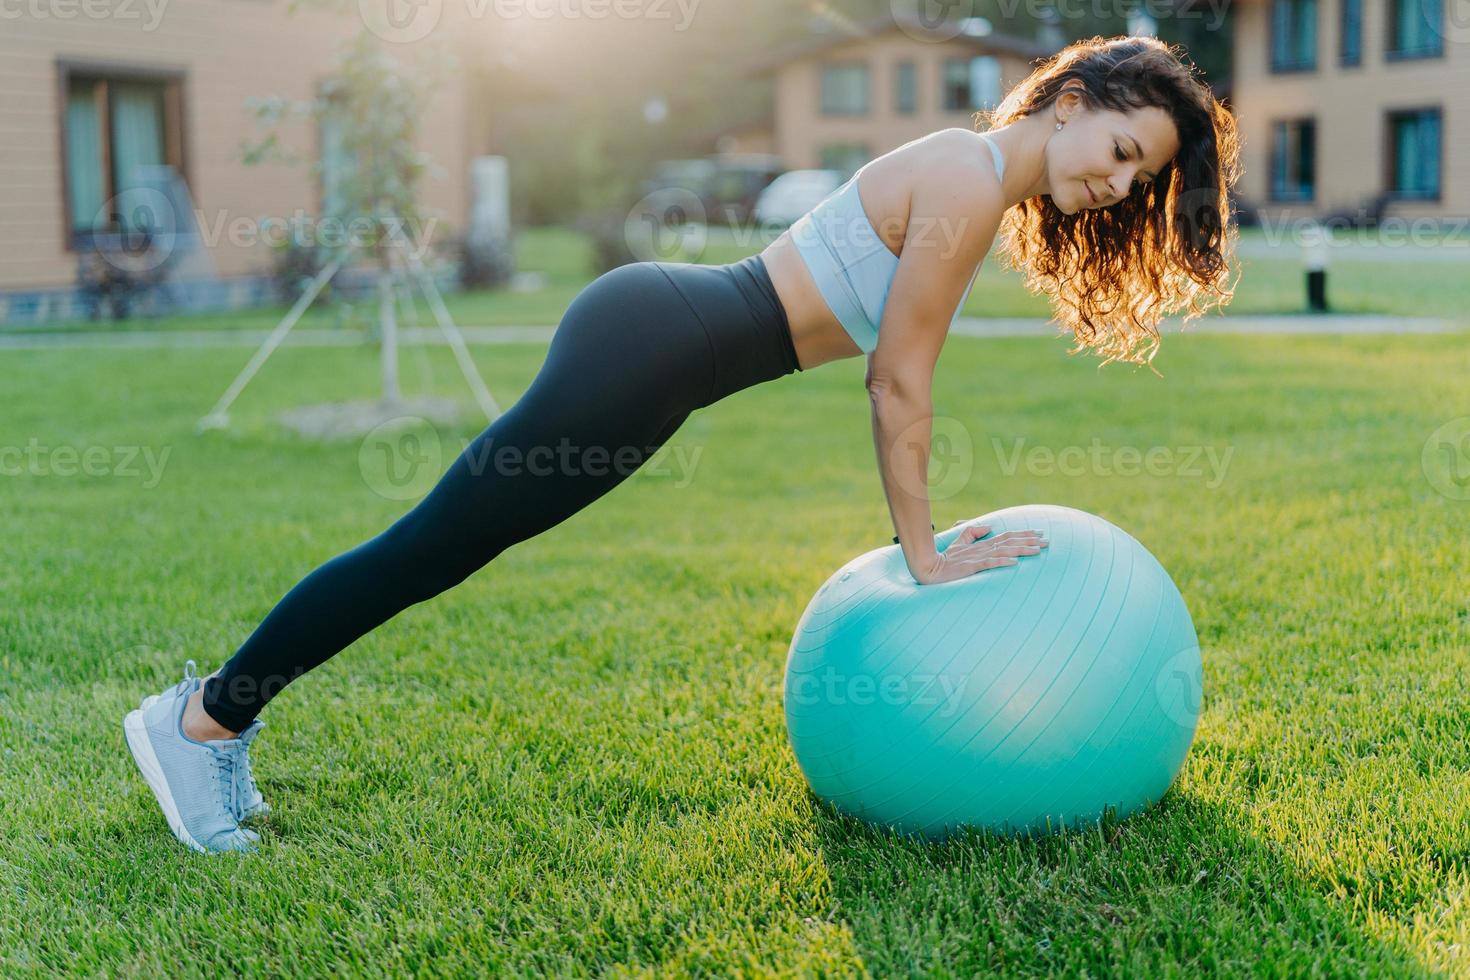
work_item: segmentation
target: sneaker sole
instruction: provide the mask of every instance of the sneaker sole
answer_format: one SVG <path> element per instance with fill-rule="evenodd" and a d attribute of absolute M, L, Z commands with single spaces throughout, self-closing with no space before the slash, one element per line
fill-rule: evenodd
<path fill-rule="evenodd" d="M 142 709 L 131 711 L 124 720 L 125 737 L 132 756 L 140 772 L 152 791 L 175 837 L 184 844 L 199 853 L 208 853 L 207 849 L 200 845 L 185 828 L 175 802 L 147 734 Z"/>

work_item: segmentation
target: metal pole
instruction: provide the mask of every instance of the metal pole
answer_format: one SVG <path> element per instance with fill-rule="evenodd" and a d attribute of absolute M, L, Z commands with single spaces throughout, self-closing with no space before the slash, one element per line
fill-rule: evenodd
<path fill-rule="evenodd" d="M 438 325 L 450 346 L 462 373 L 473 393 L 479 406 L 489 421 L 493 421 L 501 414 L 501 410 L 481 378 L 468 351 L 461 334 L 449 314 L 435 283 L 420 259 L 404 247 L 403 255 L 409 263 L 429 304 Z"/>
<path fill-rule="evenodd" d="M 401 401 L 398 379 L 397 348 L 397 325 L 393 282 L 394 274 L 386 270 L 381 272 L 378 280 L 380 307 L 382 398 L 386 404 L 397 404 Z"/>
<path fill-rule="evenodd" d="M 210 412 L 199 420 L 196 426 L 196 432 L 225 427 L 228 423 L 227 411 L 230 406 L 268 358 L 282 342 L 310 305 L 343 263 L 344 258 L 338 258 L 329 263 L 317 275 L 283 319 L 271 333 L 230 385 Z"/>

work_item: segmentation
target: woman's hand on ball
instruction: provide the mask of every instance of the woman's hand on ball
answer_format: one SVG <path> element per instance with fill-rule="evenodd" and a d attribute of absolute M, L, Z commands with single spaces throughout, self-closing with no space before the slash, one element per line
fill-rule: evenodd
<path fill-rule="evenodd" d="M 990 525 L 970 525 L 942 552 L 938 552 L 926 567 L 919 569 L 915 577 L 920 584 L 929 585 L 960 579 L 988 569 L 1018 564 L 1018 557 L 1037 554 L 1048 545 L 1041 532 L 1033 529 L 1004 532 L 992 538 L 985 537 L 991 530 Z"/>

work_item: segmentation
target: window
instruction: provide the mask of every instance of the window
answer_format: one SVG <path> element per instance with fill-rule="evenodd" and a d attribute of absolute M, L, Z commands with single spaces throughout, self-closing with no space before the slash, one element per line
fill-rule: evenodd
<path fill-rule="evenodd" d="M 822 146 L 820 157 L 820 168 L 840 171 L 846 179 L 871 158 L 870 148 L 866 144 L 856 143 L 835 143 Z"/>
<path fill-rule="evenodd" d="M 821 75 L 821 113 L 828 115 L 846 115 L 867 113 L 869 109 L 869 73 L 867 64 L 824 65 Z"/>
<path fill-rule="evenodd" d="M 1395 197 L 1421 199 L 1438 199 L 1440 195 L 1441 153 L 1441 111 L 1437 108 L 1392 111 L 1388 113 L 1388 189 Z"/>
<path fill-rule="evenodd" d="M 1278 72 L 1312 70 L 1316 68 L 1317 0 L 1273 0 L 1271 11 L 1271 69 Z"/>
<path fill-rule="evenodd" d="M 994 109 L 1002 99 L 1000 60 L 991 56 L 979 56 L 970 60 L 971 109 Z"/>
<path fill-rule="evenodd" d="M 1315 124 L 1312 118 L 1274 122 L 1272 130 L 1270 181 L 1270 197 L 1276 201 L 1310 201 L 1314 196 L 1315 173 Z"/>
<path fill-rule="evenodd" d="M 342 129 L 340 96 L 328 94 L 324 96 L 327 108 L 318 116 L 319 164 L 320 189 L 323 216 L 340 216 L 339 211 L 343 207 L 342 190 L 343 185 L 350 175 L 352 158 L 344 145 Z"/>
<path fill-rule="evenodd" d="M 64 103 L 61 120 L 64 209 L 68 246 L 75 248 L 99 232 L 148 234 L 169 218 L 154 213 L 157 192 L 167 193 L 166 179 L 183 175 L 181 119 L 181 81 L 177 76 L 120 69 L 110 71 L 63 63 L 60 67 Z"/>
<path fill-rule="evenodd" d="M 971 58 L 946 58 L 943 69 L 943 106 L 946 111 L 969 111 L 994 108 L 1001 99 L 1001 76 L 999 59 L 991 56 L 979 56 Z"/>
<path fill-rule="evenodd" d="M 1347 67 L 1358 66 L 1361 62 L 1362 32 L 1362 0 L 1341 0 L 1341 12 L 1339 58 L 1340 65 Z"/>
<path fill-rule="evenodd" d="M 942 104 L 945 111 L 959 111 L 968 110 L 970 106 L 970 77 L 966 60 L 952 58 L 944 61 L 942 81 Z"/>
<path fill-rule="evenodd" d="M 1387 6 L 1386 57 L 1391 60 L 1401 60 L 1442 56 L 1443 16 L 1443 0 L 1389 0 Z"/>
<path fill-rule="evenodd" d="M 900 114 L 914 114 L 917 110 L 917 72 L 915 63 L 911 61 L 904 61 L 896 64 L 895 83 L 895 97 L 896 111 Z"/>

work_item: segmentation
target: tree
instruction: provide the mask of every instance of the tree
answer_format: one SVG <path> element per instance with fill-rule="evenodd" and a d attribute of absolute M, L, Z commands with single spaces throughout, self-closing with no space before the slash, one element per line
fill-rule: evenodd
<path fill-rule="evenodd" d="M 419 180 L 431 162 L 417 147 L 418 122 L 425 111 L 427 96 L 449 65 L 444 58 L 407 70 L 387 54 L 381 40 L 365 28 L 348 42 L 336 67 L 313 99 L 300 102 L 275 97 L 257 102 L 257 117 L 267 128 L 266 134 L 243 150 L 248 164 L 271 159 L 300 160 L 281 139 L 281 130 L 288 118 L 304 118 L 315 124 L 324 151 L 312 166 L 324 189 L 324 211 L 313 224 L 293 226 L 292 244 L 313 253 L 312 275 L 295 305 L 201 424 L 210 428 L 226 424 L 226 409 L 340 267 L 362 256 L 377 266 L 378 328 L 382 385 L 381 402 L 366 414 L 356 406 L 328 414 L 328 422 L 319 425 L 314 414 L 307 426 L 314 431 L 357 429 L 387 414 L 401 413 L 405 407 L 398 387 L 397 296 L 413 281 L 421 288 L 481 408 L 493 419 L 500 411 L 477 373 L 428 273 L 414 253 L 423 225 L 417 197 Z M 422 414 L 453 415 L 452 407 L 424 402 L 413 407 Z"/>

